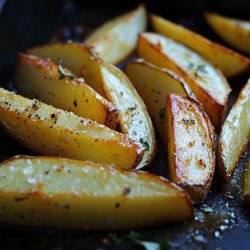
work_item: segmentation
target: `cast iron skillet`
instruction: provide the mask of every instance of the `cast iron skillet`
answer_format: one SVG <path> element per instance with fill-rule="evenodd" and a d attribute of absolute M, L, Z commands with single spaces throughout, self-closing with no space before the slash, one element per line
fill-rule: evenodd
<path fill-rule="evenodd" d="M 135 1 L 82 1 L 69 1 L 57 0 L 51 1 L 14 0 L 10 1 L 0 1 L 0 86 L 14 91 L 13 83 L 14 69 L 17 53 L 33 46 L 51 41 L 72 39 L 80 41 L 94 28 L 109 18 L 124 12 L 136 6 Z M 179 224 L 148 229 L 137 230 L 141 235 L 140 239 L 161 243 L 165 238 L 169 242 L 168 249 L 249 249 L 250 235 L 250 211 L 242 207 L 242 175 L 246 162 L 247 154 L 245 153 L 231 181 L 224 185 L 219 178 L 215 178 L 212 188 L 205 202 L 201 205 L 195 207 L 195 220 Z M 48 249 L 52 250 L 75 249 L 139 249 L 129 240 L 125 240 L 118 246 L 108 246 L 103 243 L 108 233 L 95 232 L 73 231 L 68 232 L 8 227 L 3 225 L 0 228 L 0 249 L 27 249 L 37 250 Z M 202 11 L 208 7 L 232 16 L 245 17 L 249 13 L 250 5 L 248 1 L 194 1 L 174 1 L 145 1 L 150 10 L 167 17 L 222 43 L 215 34 L 211 31 L 202 18 Z M 0 161 L 17 154 L 24 154 L 33 155 L 33 153 L 23 147 L 11 138 L 0 128 Z M 167 170 L 164 147 L 158 135 L 158 151 L 156 159 L 148 171 L 167 176 Z M 249 76 L 246 75 L 230 81 L 233 91 L 230 100 L 231 105 Z M 152 213 L 154 213 L 154 207 L 152 203 Z M 117 234 L 120 236 L 127 232 Z"/>

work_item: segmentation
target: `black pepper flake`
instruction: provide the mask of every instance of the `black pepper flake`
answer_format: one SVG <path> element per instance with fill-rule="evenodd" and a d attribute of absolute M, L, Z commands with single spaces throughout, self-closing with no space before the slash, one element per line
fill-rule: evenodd
<path fill-rule="evenodd" d="M 136 110 L 136 107 L 130 107 L 128 108 L 131 112 L 132 111 Z"/>
<path fill-rule="evenodd" d="M 131 192 L 131 188 L 129 187 L 125 187 L 123 191 L 123 195 L 125 195 L 125 196 L 129 194 Z"/>
<path fill-rule="evenodd" d="M 188 125 L 190 125 L 191 124 L 190 120 L 183 118 L 183 122 Z"/>
<path fill-rule="evenodd" d="M 73 103 L 76 108 L 77 106 L 77 100 L 75 99 Z"/>
<path fill-rule="evenodd" d="M 121 207 L 120 206 L 120 203 L 116 203 L 115 206 L 117 208 Z"/>

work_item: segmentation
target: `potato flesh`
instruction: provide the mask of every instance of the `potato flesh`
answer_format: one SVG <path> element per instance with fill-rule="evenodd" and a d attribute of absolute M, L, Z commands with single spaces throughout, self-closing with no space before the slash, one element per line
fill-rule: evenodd
<path fill-rule="evenodd" d="M 236 102 L 233 106 L 230 112 L 223 125 L 220 137 L 219 150 L 219 168 L 222 176 L 226 181 L 230 178 L 241 156 L 241 154 L 244 150 L 247 144 L 250 132 L 250 79 L 242 90 Z"/>
<path fill-rule="evenodd" d="M 197 202 L 204 200 L 210 188 L 215 167 L 214 138 L 214 134 L 211 123 L 199 105 L 191 99 L 174 94 L 169 94 L 167 97 L 166 111 L 167 123 L 167 131 L 169 131 L 167 135 L 168 149 L 168 156 L 170 172 L 169 175 L 170 179 L 188 191 L 192 199 Z"/>
<path fill-rule="evenodd" d="M 234 47 L 248 54 L 250 54 L 250 35 L 249 37 L 250 29 L 250 22 L 237 19 L 229 18 L 213 13 L 206 12 L 208 13 L 205 13 L 205 17 L 208 23 L 217 34 Z"/>
<path fill-rule="evenodd" d="M 99 55 L 105 62 L 115 64 L 121 61 L 125 58 L 135 49 L 139 32 L 145 31 L 147 21 L 145 8 L 142 5 L 133 11 L 109 21 L 96 30 L 93 34 L 88 37 L 85 42 L 86 44 L 94 47 L 96 51 Z"/>
<path fill-rule="evenodd" d="M 114 104 L 120 110 L 120 118 L 119 122 L 123 133 L 128 134 L 128 136 L 139 143 L 145 148 L 145 141 L 148 145 L 149 149 L 145 151 L 143 159 L 137 168 L 141 168 L 144 166 L 149 164 L 153 159 L 155 152 L 155 135 L 153 126 L 144 104 L 141 98 L 136 91 L 133 86 L 123 73 L 110 65 L 103 63 L 101 59 L 96 56 L 93 51 L 86 46 L 75 43 L 68 43 L 64 44 L 48 45 L 29 50 L 28 52 L 43 57 L 49 57 L 55 62 L 61 58 L 62 60 L 62 65 L 68 68 L 73 72 L 77 72 L 81 69 L 81 74 L 91 87 Z M 74 57 L 78 58 L 79 53 L 83 59 L 79 62 L 83 63 L 82 65 L 78 64 L 77 67 L 71 63 Z M 137 110 L 133 110 L 135 106 Z"/>
<path fill-rule="evenodd" d="M 90 120 L 78 117 L 75 115 L 42 103 L 35 100 L 30 100 L 14 94 L 0 88 L 0 113 L 1 123 L 8 132 L 16 139 L 30 149 L 35 152 L 46 155 L 60 156 L 84 160 L 91 160 L 103 163 L 112 163 L 125 168 L 135 167 L 142 157 L 142 149 L 136 144 L 129 140 L 126 136 Z"/>
<path fill-rule="evenodd" d="M 200 56 L 186 47 L 165 37 L 152 33 L 144 33 L 140 35 L 138 46 L 138 52 L 141 57 L 150 62 L 158 66 L 167 68 L 179 74 L 189 85 L 201 103 L 208 114 L 213 124 L 218 127 L 224 114 L 227 102 L 228 96 L 231 90 L 226 80 L 220 72 L 220 71 L 213 67 L 210 63 Z"/>
<path fill-rule="evenodd" d="M 155 154 L 156 144 L 154 129 L 146 107 L 143 101 L 131 83 L 121 71 L 114 67 L 108 66 L 103 65 L 101 69 L 103 80 L 104 85 L 106 89 L 106 94 L 110 96 L 108 98 L 115 106 L 119 107 L 120 113 L 120 123 L 121 131 L 126 134 L 134 141 L 142 145 L 145 150 L 143 159 L 137 167 L 139 169 L 147 165 L 152 161 Z"/>
<path fill-rule="evenodd" d="M 96 230 L 129 229 L 173 222 L 181 221 L 192 217 L 192 208 L 188 196 L 182 191 L 172 184 L 161 178 L 145 173 L 126 171 L 106 165 L 88 162 L 83 162 L 74 160 L 50 157 L 21 157 L 4 162 L 1 166 L 0 171 L 0 179 L 1 207 L 5 208 L 0 210 L 0 223 L 17 224 L 29 226 L 49 227 L 53 227 L 65 229 L 83 229 Z M 151 208 L 152 204 L 156 205 L 154 214 L 152 214 Z"/>
<path fill-rule="evenodd" d="M 155 15 L 151 15 L 151 19 L 155 30 L 160 33 L 181 43 L 196 51 L 216 66 L 221 69 L 225 76 L 230 77 L 238 75 L 250 69 L 250 60 L 247 58 L 225 47 L 211 41 L 204 37 L 170 21 Z M 249 39 L 249 45 L 250 43 L 250 37 Z"/>
<path fill-rule="evenodd" d="M 63 79 L 59 79 L 61 75 L 58 71 L 58 66 L 54 64 L 51 60 L 23 54 L 19 54 L 15 76 L 15 85 L 19 93 L 25 97 L 38 99 L 46 103 L 65 110 L 74 112 L 76 115 L 93 120 L 101 124 L 104 124 L 111 128 L 115 128 L 117 124 L 119 115 L 118 109 L 114 107 L 114 106 L 85 83 L 83 79 L 79 78 L 70 79 L 68 76 Z"/>
<path fill-rule="evenodd" d="M 184 95 L 193 96 L 192 92 L 186 83 L 179 77 L 175 73 L 159 68 L 140 59 L 132 62 L 127 65 L 125 71 L 131 81 L 144 101 L 153 120 L 164 141 L 165 141 L 166 127 L 164 113 L 165 115 L 166 95 L 169 93 L 176 93 Z"/>

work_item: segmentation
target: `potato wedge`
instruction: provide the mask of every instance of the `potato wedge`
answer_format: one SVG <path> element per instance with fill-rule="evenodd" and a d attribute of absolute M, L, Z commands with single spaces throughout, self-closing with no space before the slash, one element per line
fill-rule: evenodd
<path fill-rule="evenodd" d="M 79 117 L 73 114 L 53 107 L 35 100 L 31 100 L 15 94 L 0 88 L 0 123 L 9 133 L 13 137 L 18 141 L 31 150 L 40 154 L 65 157 L 84 160 L 91 160 L 103 163 L 112 163 L 125 168 L 135 167 L 140 161 L 143 155 L 143 149 L 138 145 L 122 134 L 117 132 L 97 123 L 87 119 Z"/>
<path fill-rule="evenodd" d="M 143 33 L 139 35 L 138 48 L 138 52 L 141 57 L 150 62 L 158 66 L 170 69 L 180 75 L 189 85 L 209 116 L 213 124 L 217 127 L 219 126 L 225 111 L 229 94 L 231 90 L 229 84 L 220 71 L 205 59 L 193 51 L 181 44 L 163 36 L 152 33 Z"/>
<path fill-rule="evenodd" d="M 192 205 L 187 194 L 175 185 L 160 177 L 147 173 L 124 170 L 107 165 L 84 161 L 80 161 L 53 157 L 28 157 L 20 156 L 8 160 L 0 165 L 0 190 L 1 200 L 0 219 L 0 223 L 38 227 L 44 227 L 66 229 L 107 230 L 113 230 L 130 229 L 182 221 L 193 217 Z M 152 213 L 152 203 L 154 206 L 154 213 Z"/>
<path fill-rule="evenodd" d="M 81 74 L 88 84 L 99 93 L 113 103 L 120 110 L 120 117 L 119 122 L 122 132 L 128 135 L 132 139 L 141 144 L 145 150 L 144 156 L 141 163 L 136 167 L 139 169 L 150 163 L 153 159 L 155 152 L 156 145 L 154 129 L 150 118 L 143 101 L 127 77 L 116 67 L 105 63 L 87 46 L 75 43 L 67 43 L 63 44 L 48 45 L 32 49 L 27 52 L 32 53 L 42 57 L 49 57 L 55 62 L 61 59 L 62 65 L 68 68 L 73 72 L 78 72 L 75 74 Z M 76 57 L 77 62 L 73 61 Z"/>
<path fill-rule="evenodd" d="M 57 66 L 49 59 L 44 59 L 34 56 L 22 54 L 19 54 L 16 68 L 15 81 L 15 85 L 19 93 L 24 96 L 30 98 L 35 98 L 41 101 L 54 106 L 74 113 L 79 116 L 90 119 L 114 129 L 118 123 L 119 113 L 118 109 L 90 87 L 86 84 L 82 78 L 77 78 L 64 69 Z"/>
<path fill-rule="evenodd" d="M 246 147 L 250 133 L 250 78 L 247 83 L 242 90 L 237 100 L 230 111 L 223 125 L 221 130 L 218 148 L 218 165 L 222 178 L 226 181 L 230 179 L 232 174 L 236 167 L 240 158 Z"/>
<path fill-rule="evenodd" d="M 105 62 L 109 63 L 116 64 L 124 59 L 136 48 L 137 39 L 139 33 L 145 31 L 146 27 L 147 19 L 145 7 L 141 5 L 136 9 L 126 14 L 118 17 L 106 23 L 99 28 L 84 41 L 88 45 L 93 46 L 99 55 Z"/>
<path fill-rule="evenodd" d="M 248 58 L 233 51 L 198 34 L 184 27 L 167 20 L 155 15 L 151 15 L 151 19 L 153 27 L 156 31 L 185 45 L 197 52 L 217 67 L 220 68 L 223 73 L 226 77 L 231 77 L 239 75 L 248 71 L 250 71 L 250 61 Z M 250 43 L 250 37 L 249 39 L 249 45 Z"/>
<path fill-rule="evenodd" d="M 250 21 L 245 21 L 237 19 L 230 18 L 213 13 L 209 12 L 205 12 L 205 18 L 208 23 L 216 33 L 220 36 L 229 44 L 243 52 L 250 54 Z"/>
<path fill-rule="evenodd" d="M 250 206 L 250 149 L 248 152 L 248 162 L 246 168 L 245 175 L 244 192 L 243 196 L 244 204 L 248 206 Z"/>
<path fill-rule="evenodd" d="M 193 99 L 175 94 L 168 94 L 166 104 L 166 120 L 168 152 L 169 174 L 169 178 L 187 191 L 194 202 L 202 202 L 206 197 L 212 182 L 215 166 L 214 136 L 215 136 L 213 127 L 206 114 L 198 103 L 193 100 Z"/>
<path fill-rule="evenodd" d="M 167 93 L 176 93 L 196 98 L 186 82 L 180 77 L 175 73 L 169 70 L 161 68 L 147 62 L 142 59 L 137 59 L 127 64 L 125 71 L 127 75 L 137 90 L 140 95 L 143 99 L 154 122 L 162 138 L 165 142 L 166 126 L 165 113 L 166 97 Z"/>

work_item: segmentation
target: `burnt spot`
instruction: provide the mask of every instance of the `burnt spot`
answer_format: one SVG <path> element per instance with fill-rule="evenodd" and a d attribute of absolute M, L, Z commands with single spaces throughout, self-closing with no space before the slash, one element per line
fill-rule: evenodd
<path fill-rule="evenodd" d="M 71 209 L 69 208 L 71 207 L 67 204 L 65 204 L 64 208 L 67 210 Z"/>
<path fill-rule="evenodd" d="M 116 208 L 119 208 L 120 207 L 120 203 L 118 201 L 115 205 Z"/>
<path fill-rule="evenodd" d="M 24 197 L 15 197 L 14 200 L 15 202 L 19 202 L 27 200 L 29 198 L 26 196 Z"/>

